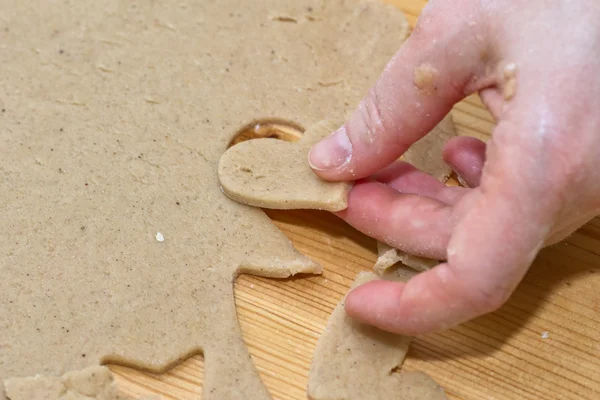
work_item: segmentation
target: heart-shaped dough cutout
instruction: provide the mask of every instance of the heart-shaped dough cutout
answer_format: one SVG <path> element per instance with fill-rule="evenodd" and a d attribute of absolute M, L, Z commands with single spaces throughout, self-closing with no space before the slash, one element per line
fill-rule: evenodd
<path fill-rule="evenodd" d="M 233 200 L 252 206 L 275 209 L 317 209 L 329 211 L 341 211 L 347 207 L 347 197 L 353 183 L 343 182 L 329 182 L 321 179 L 313 172 L 308 163 L 308 154 L 311 146 L 333 132 L 338 126 L 329 121 L 322 121 L 308 128 L 299 142 L 292 143 L 270 138 L 245 141 L 230 148 L 221 157 L 218 168 L 218 176 L 224 193 Z"/>

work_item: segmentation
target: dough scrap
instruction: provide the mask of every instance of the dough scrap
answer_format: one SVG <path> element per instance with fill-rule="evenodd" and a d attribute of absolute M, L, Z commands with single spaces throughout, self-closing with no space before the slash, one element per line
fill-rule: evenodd
<path fill-rule="evenodd" d="M 374 267 L 374 272 L 380 275 L 387 269 L 399 262 L 419 272 L 423 272 L 432 268 L 439 264 L 437 260 L 411 255 L 381 242 L 377 242 L 378 258 Z"/>
<path fill-rule="evenodd" d="M 2 50 L 0 54 L 0 161 L 0 382 L 12 377 L 53 376 L 109 362 L 120 362 L 159 372 L 191 354 L 201 352 L 205 358 L 204 400 L 266 399 L 270 397 L 251 362 L 236 319 L 232 282 L 240 271 L 274 278 L 320 271 L 321 267 L 295 251 L 289 241 L 260 210 L 233 202 L 219 190 L 217 162 L 238 130 L 255 120 L 278 118 L 306 127 L 326 118 L 343 118 L 358 103 L 406 37 L 408 24 L 399 9 L 378 2 L 290 0 L 298 10 L 313 9 L 319 18 L 299 18 L 297 23 L 269 19 L 270 11 L 281 6 L 282 0 L 259 0 L 241 11 L 239 1 L 225 0 L 219 2 L 182 0 L 177 2 L 64 0 L 32 4 L 18 0 L 2 0 Z M 331 73 L 352 84 L 320 85 Z M 155 240 L 159 231 L 165 241 Z"/>
<path fill-rule="evenodd" d="M 108 368 L 101 366 L 92 366 L 82 370 L 67 373 L 61 377 L 53 377 L 39 376 L 23 378 L 11 378 L 7 380 L 5 386 L 6 394 L 10 400 L 134 400 L 134 398 L 119 393 L 112 374 Z M 159 400 L 160 396 L 147 396 L 137 400 Z"/>
<path fill-rule="evenodd" d="M 406 355 L 411 338 L 382 331 L 376 328 L 364 325 L 350 319 L 346 314 L 343 300 L 338 305 L 331 316 L 314 352 L 308 383 L 308 395 L 311 400 L 384 400 L 388 399 L 417 400 L 431 400 L 446 399 L 443 389 L 424 373 L 396 373 Z M 377 279 L 377 275 L 367 272 L 361 272 L 356 278 L 353 288 L 372 280 Z"/>
<path fill-rule="evenodd" d="M 320 179 L 311 169 L 307 161 L 308 154 L 311 146 L 332 133 L 340 125 L 325 121 L 321 121 L 306 130 L 302 138 L 296 143 L 285 142 L 277 139 L 258 139 L 246 141 L 232 147 L 224 153 L 219 162 L 218 175 L 224 193 L 233 200 L 256 207 L 276 209 L 315 209 L 331 211 L 341 211 L 347 207 L 347 196 L 353 184 L 344 182 L 330 182 Z"/>

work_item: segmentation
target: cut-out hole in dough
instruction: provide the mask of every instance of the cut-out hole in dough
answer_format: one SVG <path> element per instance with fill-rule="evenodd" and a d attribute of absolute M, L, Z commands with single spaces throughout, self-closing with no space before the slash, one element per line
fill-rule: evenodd
<path fill-rule="evenodd" d="M 228 145 L 228 148 L 245 141 L 254 139 L 265 138 L 270 138 L 293 142 L 298 141 L 302 136 L 304 132 L 304 128 L 299 125 L 289 121 L 274 119 L 263 119 L 261 120 L 256 120 L 240 129 Z"/>
<path fill-rule="evenodd" d="M 160 374 L 150 372 L 142 371 L 137 368 L 113 364 L 109 366 L 114 376 L 121 393 L 137 398 L 147 396 L 156 396 L 158 388 L 168 386 L 168 392 L 159 393 L 166 399 L 175 398 L 183 400 L 189 400 L 202 398 L 204 363 L 202 354 L 196 354 Z"/>

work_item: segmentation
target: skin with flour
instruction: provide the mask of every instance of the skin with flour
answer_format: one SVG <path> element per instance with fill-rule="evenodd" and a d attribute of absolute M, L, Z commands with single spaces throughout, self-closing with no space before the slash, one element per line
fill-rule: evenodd
<path fill-rule="evenodd" d="M 488 145 L 471 138 L 458 138 L 447 143 L 443 156 L 470 188 L 447 189 L 430 180 L 430 196 L 415 198 L 399 194 L 385 183 L 369 181 L 354 186 L 349 195 L 349 207 L 340 215 L 356 228 L 377 238 L 391 236 L 402 251 L 447 261 L 405 283 L 372 282 L 362 286 L 349 295 L 345 307 L 353 317 L 387 330 L 408 334 L 420 334 L 446 328 L 499 308 L 510 296 L 527 271 L 540 248 L 563 239 L 600 212 L 600 182 L 596 160 L 600 159 L 600 79 L 596 78 L 600 65 L 600 2 L 558 0 L 550 8 L 544 0 L 435 0 L 428 2 L 410 38 L 392 60 L 353 115 L 336 133 L 312 148 L 310 159 L 315 172 L 325 180 L 340 181 L 369 177 L 389 165 L 434 126 L 463 97 L 477 91 L 498 122 Z M 404 193 L 424 189 L 412 183 L 401 169 L 393 181 L 404 186 Z M 422 224 L 410 224 L 417 217 Z"/>

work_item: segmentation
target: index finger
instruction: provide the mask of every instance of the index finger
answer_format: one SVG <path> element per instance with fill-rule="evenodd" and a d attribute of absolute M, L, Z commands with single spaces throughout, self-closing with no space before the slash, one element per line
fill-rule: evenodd
<path fill-rule="evenodd" d="M 332 135 L 313 147 L 309 156 L 310 165 L 320 177 L 329 180 L 354 180 L 366 177 L 386 166 L 398 158 L 413 144 L 433 128 L 450 110 L 453 105 L 465 96 L 465 90 L 475 75 L 479 76 L 484 67 L 481 58 L 485 45 L 472 30 L 480 28 L 467 26 L 455 17 L 456 9 L 451 7 L 445 2 L 440 2 L 424 11 L 415 30 L 402 48 L 390 62 L 379 79 L 359 105 L 357 109 L 347 122 Z M 475 7 L 471 1 L 465 7 Z M 468 10 L 473 15 L 479 10 Z"/>

